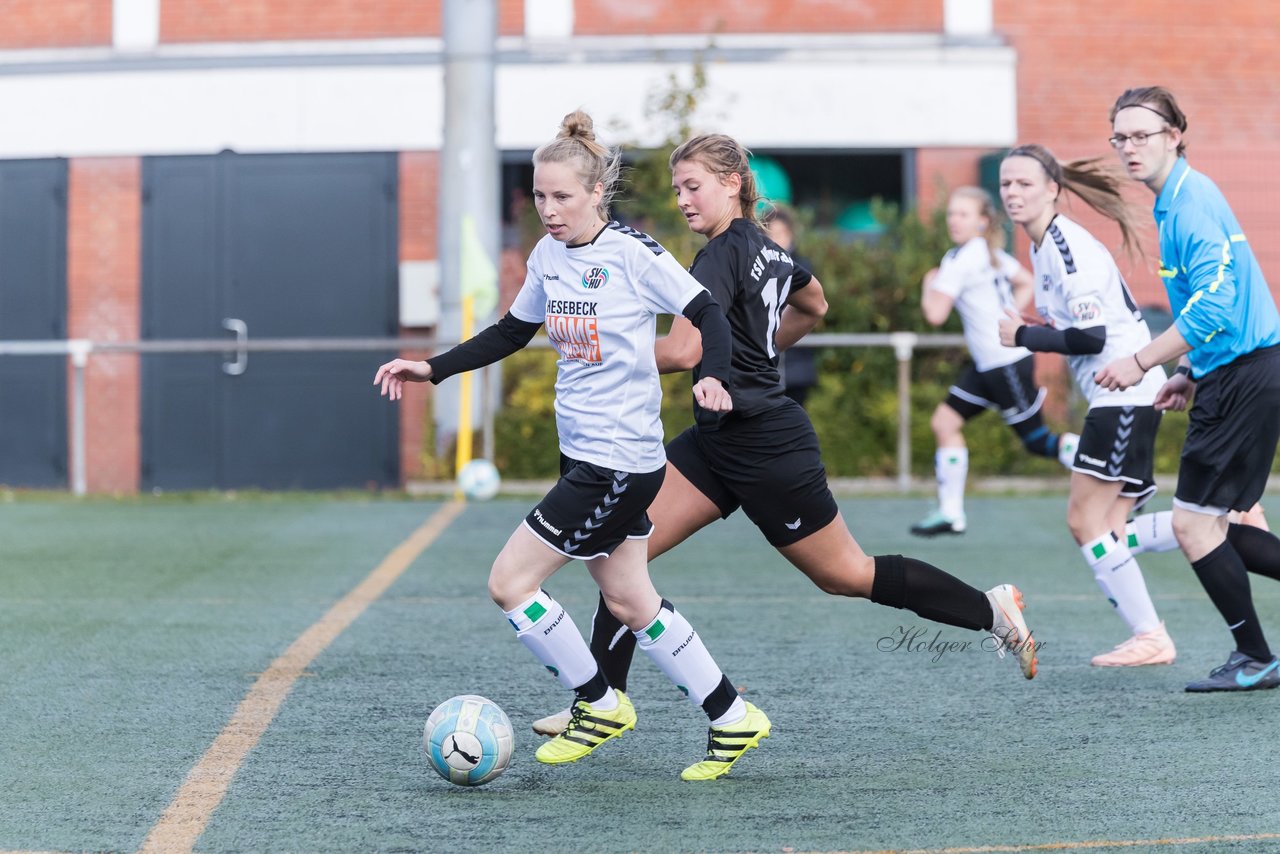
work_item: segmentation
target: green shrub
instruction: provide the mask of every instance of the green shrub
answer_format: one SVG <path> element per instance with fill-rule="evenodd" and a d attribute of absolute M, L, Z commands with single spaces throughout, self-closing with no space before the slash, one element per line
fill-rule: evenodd
<path fill-rule="evenodd" d="M 822 283 L 830 307 L 820 332 L 961 331 L 960 319 L 954 312 L 941 330 L 929 328 L 920 311 L 921 281 L 949 248 L 943 205 L 925 214 L 875 202 L 873 212 L 882 229 L 873 239 L 856 239 L 834 229 L 799 228 L 799 249 Z M 825 463 L 831 476 L 894 476 L 897 472 L 897 362 L 890 348 L 824 348 L 819 354 L 819 382 L 806 403 L 822 443 Z M 689 135 L 690 121 L 707 83 L 699 62 L 687 86 L 673 76 L 667 92 L 656 92 L 647 111 L 651 124 L 668 128 L 665 146 L 629 151 L 628 185 L 618 206 L 619 214 L 657 239 L 687 266 L 703 241 L 689 231 L 672 200 L 666 161 L 677 143 Z M 554 476 L 559 468 L 553 405 L 555 366 L 553 355 L 542 349 L 515 355 L 504 364 L 504 407 L 496 419 L 497 462 L 504 475 L 517 478 Z M 928 419 L 969 357 L 963 348 L 916 350 L 912 363 L 911 408 L 911 472 L 919 478 L 932 475 L 935 447 Z M 1055 474 L 1062 470 L 1055 461 L 1031 456 L 997 415 L 985 414 L 966 425 L 965 436 L 971 448 L 970 471 L 977 475 Z M 664 376 L 663 422 L 668 441 L 692 423 L 689 375 Z M 1065 370 L 1049 384 L 1053 411 L 1068 411 L 1065 421 L 1048 418 L 1050 429 L 1080 431 L 1084 406 Z M 1187 421 L 1185 413 L 1167 413 L 1157 438 L 1156 472 L 1175 472 Z"/>

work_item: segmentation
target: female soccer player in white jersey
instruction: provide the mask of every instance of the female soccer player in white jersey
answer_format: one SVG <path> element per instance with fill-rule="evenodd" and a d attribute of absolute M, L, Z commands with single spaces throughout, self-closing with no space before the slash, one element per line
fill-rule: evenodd
<path fill-rule="evenodd" d="M 1029 307 L 1033 298 L 1030 274 L 1002 248 L 1000 218 L 989 193 L 978 187 L 967 186 L 954 189 L 948 202 L 946 220 L 950 238 L 956 245 L 925 278 L 921 304 L 926 321 L 940 327 L 955 309 L 961 316 L 966 342 L 972 361 L 933 412 L 930 423 L 938 444 L 935 458 L 939 508 L 909 530 L 914 534 L 928 537 L 944 534 L 962 534 L 965 530 L 964 495 L 969 456 L 962 430 L 967 421 L 990 409 L 997 411 L 1032 454 L 1059 459 L 1069 468 L 1079 436 L 1069 433 L 1057 436 L 1044 424 L 1041 408 L 1047 392 L 1034 383 L 1034 356 L 1024 348 L 1004 348 L 999 339 L 998 323 L 1008 308 L 1020 312 Z"/>
<path fill-rule="evenodd" d="M 1036 644 L 1022 616 L 1021 594 L 1010 584 L 984 593 L 928 563 L 899 555 L 867 556 L 849 531 L 830 492 L 816 434 L 803 408 L 786 396 L 777 368 L 779 352 L 810 331 L 827 309 L 820 283 L 765 234 L 753 217 L 758 197 L 745 148 L 728 136 L 710 135 L 693 138 L 677 148 L 670 160 L 676 199 L 692 230 L 708 238 L 690 269 L 724 309 L 733 331 L 734 345 L 729 383 L 734 397 L 734 411 L 721 414 L 695 409 L 695 424 L 668 444 L 668 473 L 649 512 L 656 528 L 648 543 L 650 560 L 672 548 L 702 528 L 741 507 L 773 546 L 826 593 L 869 599 L 954 626 L 989 631 L 1015 653 L 1025 678 L 1033 678 L 1037 669 Z M 594 620 L 591 648 L 612 684 L 625 686 L 634 642 L 603 597 Z M 665 373 L 695 368 L 695 378 L 709 374 L 710 341 L 681 318 L 675 319 L 670 334 L 657 343 L 657 367 Z M 558 733 L 568 717 L 563 713 L 536 721 L 535 732 Z"/>
<path fill-rule="evenodd" d="M 380 366 L 374 380 L 392 400 L 399 399 L 403 381 L 438 381 L 492 363 L 524 347 L 542 325 L 559 355 L 555 406 L 562 461 L 560 479 L 514 532 L 492 565 L 488 590 L 528 649 L 577 697 L 564 732 L 538 749 L 536 759 L 549 765 L 576 761 L 636 724 L 635 708 L 622 691 L 611 688 L 569 614 L 541 585 L 571 559 L 583 559 L 606 601 L 658 665 L 711 719 L 708 757 L 684 770 L 682 777 L 695 780 L 719 777 L 748 749 L 770 734 L 770 722 L 763 712 L 741 698 L 683 615 L 655 591 L 647 571 L 646 541 L 655 529 L 645 511 L 664 480 L 666 460 L 659 411 L 661 392 L 654 352 L 657 313 L 682 314 L 707 340 L 707 367 L 693 388 L 698 411 L 711 419 L 733 409 L 729 391 L 731 336 L 725 317 L 708 292 L 650 237 L 608 220 L 608 203 L 618 175 L 618 155 L 596 141 L 590 117 L 579 111 L 566 116 L 557 137 L 534 152 L 534 203 L 547 232 L 529 256 L 526 280 L 509 311 L 498 323 L 450 351 L 422 362 L 397 359 Z"/>
<path fill-rule="evenodd" d="M 1041 145 L 1024 145 L 1013 149 L 1000 165 L 1000 193 L 1007 214 L 1030 237 L 1036 308 L 1045 325 L 1028 325 L 1013 311 L 1000 322 L 1001 343 L 1034 351 L 1063 353 L 1089 406 L 1074 462 L 1066 521 L 1102 591 L 1128 625 L 1133 637 L 1091 660 L 1096 666 L 1130 666 L 1173 663 L 1177 651 L 1156 612 L 1139 567 L 1128 547 L 1124 524 L 1135 504 L 1153 495 L 1154 437 L 1161 417 L 1152 405 L 1166 375 L 1157 363 L 1127 391 L 1104 391 L 1093 381 L 1094 373 L 1119 353 L 1130 353 L 1150 341 L 1150 334 L 1109 251 L 1081 226 L 1057 212 L 1056 201 L 1066 189 L 1120 225 L 1127 245 L 1134 231 L 1131 216 L 1119 192 L 1120 178 L 1094 160 L 1062 165 Z"/>

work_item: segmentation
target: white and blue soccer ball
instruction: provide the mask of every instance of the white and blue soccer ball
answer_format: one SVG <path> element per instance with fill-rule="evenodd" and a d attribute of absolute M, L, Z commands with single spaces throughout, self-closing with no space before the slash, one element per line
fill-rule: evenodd
<path fill-rule="evenodd" d="M 482 501 L 488 500 L 494 497 L 500 489 L 501 479 L 497 469 L 491 462 L 485 459 L 475 459 L 465 464 L 458 474 L 457 479 L 458 488 L 468 499 Z"/>
<path fill-rule="evenodd" d="M 509 765 L 514 749 L 513 731 L 507 715 L 492 701 L 478 695 L 460 695 L 443 702 L 432 711 L 424 727 L 423 741 L 428 763 L 443 778 L 459 786 L 480 786 L 500 776 Z"/>

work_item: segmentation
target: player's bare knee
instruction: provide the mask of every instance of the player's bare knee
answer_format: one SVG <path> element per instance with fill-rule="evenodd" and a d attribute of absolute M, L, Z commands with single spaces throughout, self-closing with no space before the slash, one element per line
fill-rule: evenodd
<path fill-rule="evenodd" d="M 488 581 L 488 592 L 493 602 L 507 611 L 511 610 L 529 599 L 537 590 L 526 591 L 527 584 L 522 583 L 517 574 L 504 567 L 501 555 L 491 569 Z"/>
<path fill-rule="evenodd" d="M 842 562 L 829 571 L 809 576 L 812 582 L 826 594 L 858 598 L 865 598 L 869 597 L 874 576 L 874 560 L 866 555 L 860 558 Z"/>
<path fill-rule="evenodd" d="M 939 444 L 953 439 L 961 430 L 963 422 L 950 407 L 939 405 L 934 411 L 930 420 L 930 426 Z"/>
<path fill-rule="evenodd" d="M 1216 523 L 1223 521 L 1215 517 L 1185 511 L 1175 508 L 1171 520 L 1172 527 L 1175 537 L 1184 553 L 1189 554 L 1201 555 L 1211 550 L 1216 538 L 1215 534 L 1218 529 Z"/>
<path fill-rule="evenodd" d="M 1068 527 L 1073 537 L 1079 545 L 1095 538 L 1099 529 L 1104 528 L 1105 524 L 1086 508 L 1077 506 L 1069 503 L 1067 517 Z"/>

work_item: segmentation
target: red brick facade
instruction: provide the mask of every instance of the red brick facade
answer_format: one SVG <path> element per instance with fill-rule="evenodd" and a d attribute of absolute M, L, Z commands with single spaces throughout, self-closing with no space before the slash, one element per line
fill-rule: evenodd
<path fill-rule="evenodd" d="M 112 3 L 107 0 L 0 0 L 0 49 L 54 48 L 110 45 L 112 41 Z"/>
<path fill-rule="evenodd" d="M 988 149 L 960 148 L 933 148 L 918 150 L 916 158 L 918 205 L 921 210 L 928 211 L 945 204 L 951 189 L 960 186 L 978 184 L 978 161 L 982 156 L 990 153 Z"/>
<path fill-rule="evenodd" d="M 399 155 L 400 189 L 399 196 L 400 261 L 435 260 L 438 256 L 436 240 L 439 185 L 439 152 L 407 152 Z M 400 407 L 400 469 L 403 480 L 424 475 L 423 457 L 426 426 L 427 404 L 432 386 L 425 384 L 409 384 Z M 401 358 L 424 359 L 429 353 L 412 350 L 401 351 Z M 428 330 L 405 330 L 420 335 Z"/>
<path fill-rule="evenodd" d="M 74 159 L 69 170 L 67 239 L 68 337 L 104 341 L 136 341 L 140 338 L 141 164 L 139 158 Z M 136 493 L 140 479 L 140 363 L 138 355 L 94 355 L 89 360 L 86 377 L 86 466 L 88 490 L 95 492 Z"/>
<path fill-rule="evenodd" d="M 381 2 L 366 0 L 161 0 L 160 40 L 167 43 L 284 40 L 392 38 L 441 36 L 443 0 L 404 0 Z M 523 0 L 498 0 L 499 33 L 505 35 L 520 34 L 524 30 Z"/>
<path fill-rule="evenodd" d="M 756 0 L 752 2 L 721 0 L 693 3 L 682 0 L 632 0 L 623 4 L 611 0 L 575 0 L 575 32 L 584 35 L 632 35 L 686 33 L 817 33 L 939 31 L 943 25 L 943 0 L 934 2 L 883 0 L 872 2 L 849 2 L 845 0 Z"/>
<path fill-rule="evenodd" d="M 1280 110 L 1277 106 L 1278 70 L 1273 38 L 1280 29 L 1280 5 L 1264 0 L 1236 3 L 1169 3 L 1152 0 L 1118 3 L 1107 0 L 1073 0 L 1068 11 L 1062 4 L 1029 3 L 1022 0 L 994 0 L 994 26 L 1018 51 L 1018 117 L 1020 141 L 1047 144 L 1061 160 L 1090 156 L 1113 156 L 1107 144 L 1109 109 L 1124 88 L 1160 84 L 1173 90 L 1188 118 L 1188 161 L 1215 180 L 1230 201 L 1264 270 L 1271 273 L 1273 288 L 1280 284 L 1280 220 L 1274 205 L 1276 182 L 1273 167 L 1280 159 Z M 1151 257 L 1128 270 L 1138 301 L 1165 301 L 1155 273 L 1155 245 L 1152 231 L 1144 243 Z M 1109 245 L 1119 244 L 1118 230 L 1090 212 L 1078 218 Z M 1150 222 L 1151 193 L 1139 187 L 1134 196 L 1144 222 Z M 1066 17 L 1081 26 L 1063 27 Z"/>

